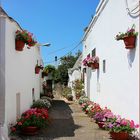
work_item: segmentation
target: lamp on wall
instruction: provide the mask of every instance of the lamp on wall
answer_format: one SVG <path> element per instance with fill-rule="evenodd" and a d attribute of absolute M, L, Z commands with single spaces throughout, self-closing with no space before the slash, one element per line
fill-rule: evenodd
<path fill-rule="evenodd" d="M 44 46 L 48 47 L 52 44 L 48 43 L 42 44 L 38 43 L 34 46 L 39 47 Z"/>

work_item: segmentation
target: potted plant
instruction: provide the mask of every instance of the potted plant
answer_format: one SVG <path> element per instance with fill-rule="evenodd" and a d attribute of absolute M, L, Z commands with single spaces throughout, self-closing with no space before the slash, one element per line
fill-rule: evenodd
<path fill-rule="evenodd" d="M 84 102 L 85 103 L 89 101 L 89 98 L 85 96 L 81 96 L 78 101 L 78 102 L 81 106 Z"/>
<path fill-rule="evenodd" d="M 107 120 L 115 116 L 113 114 L 111 111 L 111 110 L 106 107 L 100 111 L 96 112 L 94 116 L 93 117 L 93 118 L 98 125 L 100 129 L 101 128 L 104 129 L 104 125 Z"/>
<path fill-rule="evenodd" d="M 31 107 L 32 108 L 44 108 L 49 109 L 51 106 L 50 100 L 49 102 L 47 99 L 37 99 L 39 100 L 35 101 Z"/>
<path fill-rule="evenodd" d="M 48 113 L 47 109 L 43 109 L 33 108 L 31 109 L 30 109 L 24 112 L 18 120 L 17 118 L 17 121 L 15 125 L 13 126 L 11 126 L 11 131 L 14 132 L 21 132 L 22 134 L 29 135 L 33 135 L 37 134 L 38 130 L 41 128 L 46 128 L 48 125 Z"/>
<path fill-rule="evenodd" d="M 35 70 L 35 74 L 39 74 L 40 70 L 40 66 L 37 64 L 36 63 Z"/>
<path fill-rule="evenodd" d="M 131 28 L 126 31 L 125 33 L 119 32 L 120 33 L 116 35 L 116 40 L 123 40 L 125 45 L 126 50 L 127 49 L 131 49 L 135 48 L 136 36 L 137 38 L 138 32 L 135 31 L 135 25 L 133 24 Z"/>
<path fill-rule="evenodd" d="M 16 32 L 15 42 L 16 44 L 16 48 L 14 48 L 18 51 L 23 51 L 24 46 L 26 43 L 29 47 L 30 49 L 30 47 L 35 45 L 37 42 L 33 37 L 33 34 L 25 30 L 22 31 L 18 30 Z"/>
<path fill-rule="evenodd" d="M 83 65 L 86 66 L 91 67 L 93 69 L 98 69 L 99 67 L 99 57 L 97 56 L 93 57 L 87 56 L 83 61 Z"/>
<path fill-rule="evenodd" d="M 133 120 L 130 120 L 132 121 L 123 118 L 123 119 L 119 116 L 115 116 L 115 117 L 111 119 L 107 122 L 105 123 L 105 127 L 108 131 L 109 130 L 111 138 L 113 138 L 115 140 L 128 140 L 129 136 L 130 135 L 131 135 L 134 130 L 135 132 L 137 127 L 138 129 L 139 125 L 135 125 Z"/>

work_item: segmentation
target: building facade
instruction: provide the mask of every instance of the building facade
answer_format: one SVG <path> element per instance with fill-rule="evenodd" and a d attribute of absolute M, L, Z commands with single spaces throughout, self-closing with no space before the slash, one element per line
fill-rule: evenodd
<path fill-rule="evenodd" d="M 0 121 L 1 127 L 7 135 L 8 133 L 9 124 L 15 122 L 17 117 L 19 117 L 25 110 L 29 109 L 33 102 L 33 100 L 37 100 L 39 98 L 42 84 L 41 81 L 41 75 L 39 74 L 35 74 L 35 67 L 37 63 L 41 65 L 42 61 L 39 48 L 37 47 L 31 47 L 31 49 L 26 48 L 28 47 L 26 44 L 23 51 L 21 52 L 15 50 L 15 32 L 18 30 L 22 30 L 22 29 L 18 23 L 13 19 L 6 14 L 4 10 L 0 7 L 0 90 L 1 88 L 0 95 Z"/>
<path fill-rule="evenodd" d="M 139 79 L 140 75 L 139 68 L 140 64 L 139 53 L 139 40 L 140 36 L 139 29 L 139 0 L 116 0 L 118 1 L 112 0 L 101 0 L 96 10 L 96 13 L 86 30 L 83 40 L 83 59 L 90 55 L 91 56 L 99 56 L 99 69 L 93 70 L 91 68 L 82 66 L 84 68 L 86 68 L 86 72 L 84 73 L 85 85 L 85 91 L 87 96 L 93 101 L 97 102 L 103 107 L 107 106 L 109 108 L 116 114 L 120 114 L 123 117 L 134 120 L 136 123 L 140 123 L 139 116 L 140 109 L 139 104 L 140 95 L 139 94 L 140 89 L 139 88 Z M 138 33 L 137 39 L 136 40 L 136 44 L 134 49 L 126 49 L 123 40 L 118 41 L 114 39 L 119 32 L 125 32 L 129 27 L 130 29 L 134 23 L 135 29 Z"/>

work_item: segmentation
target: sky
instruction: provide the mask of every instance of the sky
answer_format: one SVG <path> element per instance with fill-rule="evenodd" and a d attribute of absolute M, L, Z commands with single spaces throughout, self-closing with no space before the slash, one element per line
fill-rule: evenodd
<path fill-rule="evenodd" d="M 76 46 L 82 39 L 84 35 L 84 30 L 89 24 L 91 20 L 95 13 L 96 8 L 100 0 L 0 0 L 1 4 L 3 8 L 7 13 L 7 14 L 19 23 L 23 29 L 25 29 L 34 34 L 34 35 L 38 42 L 42 44 L 46 43 L 50 43 L 52 45 L 49 47 L 41 47 L 41 54 L 45 65 L 52 64 L 54 64 L 55 58 L 56 55 L 58 59 L 59 58 L 67 54 L 73 50 L 71 54 L 75 54 L 78 50 L 82 50 L 82 44 L 77 47 Z M 76 47 L 76 49 L 72 49 Z"/>

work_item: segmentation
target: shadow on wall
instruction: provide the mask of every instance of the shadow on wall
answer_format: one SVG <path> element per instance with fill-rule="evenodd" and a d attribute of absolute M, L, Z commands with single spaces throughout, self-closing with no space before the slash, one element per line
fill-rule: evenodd
<path fill-rule="evenodd" d="M 136 48 L 128 50 L 127 56 L 129 67 L 132 67 L 132 63 L 133 63 L 135 58 Z M 137 43 L 136 41 L 136 45 L 137 47 Z"/>

